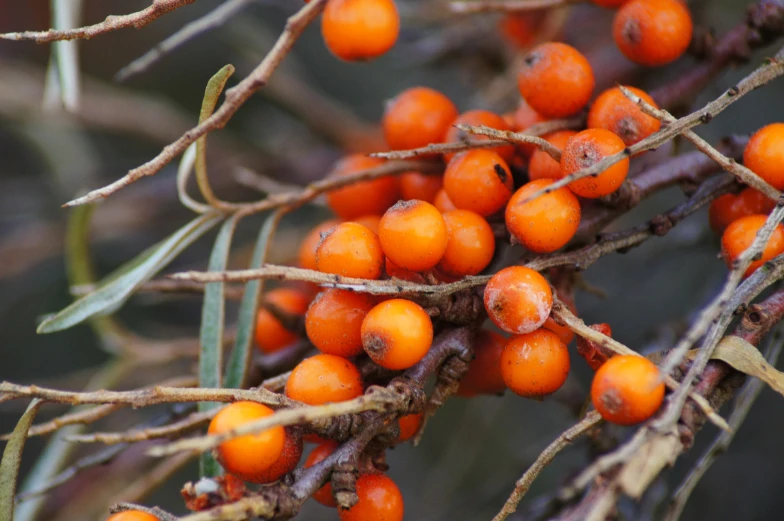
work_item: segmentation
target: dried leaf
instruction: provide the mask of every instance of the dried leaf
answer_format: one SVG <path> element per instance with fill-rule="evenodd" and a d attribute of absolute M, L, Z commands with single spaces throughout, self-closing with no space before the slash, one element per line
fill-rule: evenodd
<path fill-rule="evenodd" d="M 14 517 L 15 495 L 17 480 L 23 449 L 27 439 L 27 433 L 34 419 L 38 409 L 43 402 L 38 399 L 34 399 L 18 422 L 3 452 L 2 461 L 0 461 L 0 519 L 11 521 Z"/>
<path fill-rule="evenodd" d="M 775 391 L 784 396 L 784 374 L 771 366 L 757 348 L 740 337 L 734 336 L 726 336 L 718 344 L 711 358 L 723 361 L 738 371 L 757 378 L 764 382 Z"/>
<path fill-rule="evenodd" d="M 669 432 L 663 433 L 657 433 L 640 448 L 622 469 L 618 477 L 619 485 L 626 494 L 633 498 L 639 499 L 648 488 L 652 482 L 661 472 L 665 468 L 673 465 L 683 448 L 675 428 Z"/>

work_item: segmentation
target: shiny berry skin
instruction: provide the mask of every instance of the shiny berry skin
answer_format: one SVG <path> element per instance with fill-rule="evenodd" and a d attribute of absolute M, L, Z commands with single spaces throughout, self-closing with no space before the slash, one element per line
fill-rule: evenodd
<path fill-rule="evenodd" d="M 127 510 L 120 512 L 116 513 L 110 516 L 106 521 L 161 521 L 158 517 L 139 510 Z"/>
<path fill-rule="evenodd" d="M 400 430 L 400 434 L 397 441 L 399 442 L 404 442 L 414 437 L 421 427 L 423 420 L 423 413 L 416 413 L 405 415 L 399 418 L 398 422 Z"/>
<path fill-rule="evenodd" d="M 439 190 L 434 199 L 433 204 L 441 213 L 457 209 L 457 208 L 452 202 L 444 189 L 443 188 Z"/>
<path fill-rule="evenodd" d="M 433 326 L 430 318 L 421 306 L 408 300 L 400 299 L 390 299 L 379 304 L 368 313 L 361 326 L 363 347 L 375 363 L 388 369 L 396 370 L 409 368 L 421 360 L 430 348 L 433 338 Z"/>
<path fill-rule="evenodd" d="M 256 345 L 262 353 L 272 353 L 290 345 L 299 338 L 296 332 L 290 331 L 278 320 L 272 312 L 264 308 L 264 304 L 268 304 L 277 308 L 281 311 L 293 315 L 303 315 L 306 311 L 310 302 L 310 296 L 299 290 L 285 287 L 281 287 L 268 292 L 264 297 L 257 316 L 255 334 Z"/>
<path fill-rule="evenodd" d="M 593 165 L 606 157 L 622 152 L 626 148 L 622 139 L 615 134 L 605 129 L 596 128 L 582 131 L 568 140 L 563 152 L 561 162 L 561 172 L 564 177 Z M 567 185 L 570 190 L 579 196 L 587 198 L 598 198 L 615 192 L 623 183 L 628 173 L 630 159 L 626 157 L 604 170 L 597 175 L 593 175 L 573 181 Z"/>
<path fill-rule="evenodd" d="M 379 238 L 367 228 L 359 224 L 345 221 L 324 234 L 316 252 L 316 264 L 318 271 L 349 277 L 378 280 L 382 272 L 384 258 Z"/>
<path fill-rule="evenodd" d="M 271 483 L 277 481 L 296 468 L 301 458 L 303 450 L 303 437 L 300 428 L 285 427 L 286 435 L 283 450 L 281 454 L 270 467 L 256 475 L 256 483 Z"/>
<path fill-rule="evenodd" d="M 657 119 L 644 113 L 639 106 L 624 95 L 618 87 L 613 87 L 602 92 L 593 103 L 588 113 L 587 122 L 588 128 L 603 128 L 619 136 L 626 146 L 630 146 L 655 133 L 660 129 L 661 122 Z M 658 108 L 657 104 L 645 91 L 629 86 L 624 87 L 653 107 Z"/>
<path fill-rule="evenodd" d="M 484 110 L 471 110 L 459 115 L 451 124 L 445 138 L 445 142 L 481 141 L 492 140 L 492 137 L 481 135 L 474 135 L 456 128 L 455 125 L 461 124 L 472 126 L 486 126 L 494 129 L 508 131 L 512 130 L 503 117 L 495 113 Z M 499 155 L 507 162 L 511 161 L 514 155 L 515 151 L 514 145 L 493 148 L 492 151 Z M 450 154 L 445 154 L 445 160 L 450 161 L 456 155 L 452 153 Z"/>
<path fill-rule="evenodd" d="M 551 118 L 561 118 L 575 114 L 586 106 L 593 92 L 595 81 L 593 71 L 585 56 L 574 48 L 566 44 L 557 42 L 548 42 L 536 46 L 528 52 L 523 61 L 523 66 L 518 75 L 518 85 L 521 95 L 532 108 L 544 117 Z"/>
<path fill-rule="evenodd" d="M 486 218 L 502 209 L 511 196 L 513 188 L 513 180 L 507 164 L 498 154 L 489 150 L 476 149 L 457 154 L 448 165 L 444 177 L 444 189 L 448 197 L 457 208 L 472 211 Z"/>
<path fill-rule="evenodd" d="M 354 183 L 327 193 L 326 200 L 329 207 L 341 218 L 347 220 L 370 214 L 380 215 L 396 202 L 399 198 L 399 179 L 394 176 L 387 176 L 371 180 Z M 384 164 L 382 160 L 355 154 L 345 157 L 336 163 L 331 176 L 345 176 L 378 167 Z"/>
<path fill-rule="evenodd" d="M 305 237 L 300 244 L 298 255 L 298 263 L 300 267 L 312 270 L 316 270 L 316 250 L 321 240 L 321 234 L 327 232 L 339 224 L 341 220 L 335 219 L 331 219 L 314 227 Z"/>
<path fill-rule="evenodd" d="M 300 401 L 309 405 L 319 405 L 327 403 L 347 401 L 363 394 L 363 387 L 360 373 L 354 364 L 342 357 L 326 354 L 319 354 L 305 359 L 296 366 L 289 377 L 285 387 L 285 395 L 292 399 Z"/>
<path fill-rule="evenodd" d="M 360 475 L 356 482 L 356 490 L 359 502 L 347 510 L 339 509 L 339 516 L 341 521 L 402 521 L 404 514 L 404 506 L 402 494 L 396 484 L 384 474 L 369 473 Z"/>
<path fill-rule="evenodd" d="M 662 66 L 679 58 L 687 49 L 691 41 L 693 28 L 690 12 L 684 3 L 678 0 L 632 0 L 627 2 L 616 12 L 613 22 L 613 37 L 618 47 L 627 58 L 636 63 L 650 67 Z"/>
<path fill-rule="evenodd" d="M 529 333 L 542 326 L 549 315 L 552 307 L 553 301 L 552 291 L 549 284 L 541 274 L 529 268 L 520 266 L 511 266 L 501 270 L 491 277 L 484 290 L 484 304 L 490 319 L 500 328 L 510 333 L 519 334 Z"/>
<path fill-rule="evenodd" d="M 511 198 L 505 212 L 505 220 L 507 227 L 517 241 L 534 253 L 547 253 L 557 250 L 569 242 L 579 227 L 581 211 L 578 199 L 568 188 L 563 187 L 525 202 L 529 197 L 555 182 L 548 179 L 539 179 L 523 185 Z"/>
<path fill-rule="evenodd" d="M 665 390 L 659 370 L 651 361 L 644 357 L 633 355 L 615 355 L 599 367 L 594 376 L 591 388 L 591 397 L 595 408 L 606 421 L 622 425 L 633 425 L 649 419 L 660 407 L 663 401 Z"/>
<path fill-rule="evenodd" d="M 446 224 L 441 214 L 432 204 L 419 200 L 399 201 L 382 216 L 379 232 L 380 244 L 385 255 L 395 264 L 404 269 L 417 272 L 427 270 L 434 267 L 442 258 L 446 250 L 448 237 Z"/>
<path fill-rule="evenodd" d="M 546 152 L 539 147 L 535 147 L 530 157 L 528 168 L 529 179 L 532 181 L 539 179 L 554 179 L 556 180 L 561 178 L 561 164 Z M 570 138 L 578 133 L 572 130 L 561 130 L 543 136 L 543 138 L 555 147 L 562 152 Z"/>
<path fill-rule="evenodd" d="M 501 356 L 501 372 L 506 386 L 518 395 L 526 397 L 532 397 L 548 395 L 558 390 L 566 380 L 570 367 L 570 360 L 567 347 L 556 334 L 544 328 L 540 328 L 532 332 L 511 337 L 505 347 Z"/>
<path fill-rule="evenodd" d="M 395 45 L 399 33 L 400 19 L 394 0 L 330 0 L 324 9 L 321 26 L 322 35 L 327 48 L 338 58 L 348 61 L 361 61 L 373 59 L 389 51 Z"/>
<path fill-rule="evenodd" d="M 432 204 L 443 185 L 443 177 L 439 175 L 426 175 L 415 171 L 403 173 L 400 180 L 400 187 L 402 199 L 407 200 L 422 200 Z"/>
<path fill-rule="evenodd" d="M 457 395 L 464 397 L 470 397 L 483 394 L 498 394 L 503 392 L 506 388 L 501 372 L 501 356 L 507 341 L 505 337 L 489 329 L 482 329 L 477 334 L 474 344 L 474 352 L 475 358 L 471 362 L 468 370 L 461 380 Z"/>
<path fill-rule="evenodd" d="M 712 229 L 718 233 L 722 233 L 731 223 L 740 218 L 755 214 L 768 214 L 775 208 L 776 202 L 768 197 L 764 194 L 750 187 L 746 187 L 739 194 L 726 194 L 719 197 L 712 202 L 709 208 L 709 221 Z"/>
<path fill-rule="evenodd" d="M 766 126 L 757 131 L 750 139 L 745 148 L 743 160 L 745 166 L 751 170 L 775 188 L 779 190 L 784 190 L 784 123 L 775 123 Z"/>
<path fill-rule="evenodd" d="M 335 441 L 327 440 L 315 447 L 308 456 L 304 464 L 304 468 L 308 468 L 321 462 L 333 453 L 339 446 Z M 337 504 L 333 496 L 332 491 L 331 482 L 328 482 L 312 495 L 313 499 L 325 506 L 335 508 Z"/>
<path fill-rule="evenodd" d="M 485 269 L 492 260 L 495 250 L 495 237 L 490 226 L 484 218 L 473 212 L 466 210 L 454 210 L 443 214 L 443 218 L 446 224 L 448 239 L 445 253 L 438 265 L 439 269 L 447 274 L 454 276 L 476 275 Z"/>
<path fill-rule="evenodd" d="M 439 91 L 425 87 L 413 87 L 402 92 L 393 99 L 387 103 L 382 120 L 382 125 L 385 138 L 389 147 L 394 150 L 405 150 L 419 148 L 432 144 L 443 142 L 452 122 L 458 115 L 458 110 L 452 101 Z"/>
<path fill-rule="evenodd" d="M 725 230 L 722 236 L 722 252 L 728 267 L 731 268 L 739 256 L 751 246 L 758 232 L 764 225 L 767 219 L 765 215 L 758 214 L 740 218 L 729 225 Z M 748 277 L 766 262 L 784 252 L 784 225 L 778 223 L 762 252 L 761 258 L 750 263 L 743 277 Z"/>
<path fill-rule="evenodd" d="M 220 444 L 216 450 L 216 458 L 226 471 L 239 477 L 246 481 L 259 482 L 263 474 L 282 455 L 285 444 L 286 433 L 284 427 L 276 426 L 258 433 L 245 435 L 228 440 Z M 211 420 L 208 430 L 208 434 L 219 434 L 228 432 L 240 426 L 273 415 L 274 411 L 263 404 L 247 401 L 239 401 L 223 407 Z"/>
<path fill-rule="evenodd" d="M 305 316 L 305 325 L 308 338 L 322 353 L 335 355 L 347 358 L 358 355 L 362 352 L 361 332 L 361 325 L 364 318 L 376 303 L 375 299 L 367 294 L 337 289 L 327 289 L 319 294 L 309 307 Z"/>
<path fill-rule="evenodd" d="M 364 216 L 357 217 L 349 221 L 364 226 L 378 236 L 381 217 L 380 215 L 366 215 Z"/>

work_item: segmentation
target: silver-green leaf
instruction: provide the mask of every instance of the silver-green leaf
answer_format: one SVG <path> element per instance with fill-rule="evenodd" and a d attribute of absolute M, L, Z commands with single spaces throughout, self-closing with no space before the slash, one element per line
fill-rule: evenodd
<path fill-rule="evenodd" d="M 27 438 L 28 431 L 36 415 L 38 409 L 43 402 L 38 399 L 34 399 L 18 422 L 3 452 L 2 461 L 0 461 L 0 519 L 11 521 L 14 517 L 15 492 L 22 454 Z"/>

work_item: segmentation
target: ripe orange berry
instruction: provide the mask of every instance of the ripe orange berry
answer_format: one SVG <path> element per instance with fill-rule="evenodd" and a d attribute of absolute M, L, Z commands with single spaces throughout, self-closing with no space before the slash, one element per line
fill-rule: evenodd
<path fill-rule="evenodd" d="M 139 510 L 127 510 L 120 512 L 116 513 L 110 516 L 106 521 L 160 521 L 158 517 Z"/>
<path fill-rule="evenodd" d="M 351 219 L 370 214 L 380 215 L 399 199 L 399 179 L 393 176 L 389 176 L 351 184 L 342 188 L 328 192 L 326 198 L 328 206 L 342 219 Z M 344 157 L 335 165 L 332 176 L 344 176 L 377 167 L 384 164 L 383 160 L 356 154 Z"/>
<path fill-rule="evenodd" d="M 474 344 L 474 350 L 475 358 L 471 362 L 468 370 L 461 380 L 457 395 L 465 397 L 470 397 L 480 394 L 498 394 L 503 392 L 506 388 L 501 372 L 501 355 L 506 344 L 507 339 L 498 333 L 488 329 L 482 329 L 477 334 Z"/>
<path fill-rule="evenodd" d="M 582 131 L 570 138 L 562 154 L 561 165 L 562 176 L 566 176 L 593 165 L 606 157 L 621 152 L 626 148 L 622 139 L 608 130 L 597 128 Z M 630 158 L 626 157 L 598 174 L 573 181 L 567 185 L 569 189 L 579 196 L 589 198 L 596 198 L 608 195 L 618 189 L 623 183 L 628 173 Z"/>
<path fill-rule="evenodd" d="M 632 145 L 660 130 L 661 122 L 657 119 L 644 113 L 639 106 L 624 95 L 618 87 L 613 87 L 600 94 L 593 103 L 588 113 L 587 124 L 588 128 L 603 128 L 615 134 L 622 139 L 626 146 Z M 652 106 L 658 108 L 654 100 L 645 92 L 634 87 L 626 86 L 626 88 Z"/>
<path fill-rule="evenodd" d="M 445 190 L 441 188 L 436 195 L 433 201 L 433 205 L 442 213 L 453 210 L 457 209 L 450 199 Z"/>
<path fill-rule="evenodd" d="M 379 215 L 364 215 L 366 216 L 356 217 L 350 221 L 361 225 L 367 228 L 375 234 L 378 235 L 381 216 Z"/>
<path fill-rule="evenodd" d="M 422 359 L 431 346 L 433 338 L 433 326 L 430 318 L 423 308 L 414 302 L 402 299 L 389 299 L 375 306 L 366 316 L 361 327 L 363 347 L 373 361 L 379 365 L 388 369 L 396 370 L 409 368 Z"/>
<path fill-rule="evenodd" d="M 691 42 L 693 26 L 690 13 L 686 5 L 679 0 L 632 0 L 627 2 L 616 12 L 613 23 L 613 37 L 619 49 L 630 60 L 641 65 L 652 67 L 664 65 L 677 59 L 685 52 Z"/>
<path fill-rule="evenodd" d="M 458 115 L 458 110 L 448 97 L 436 90 L 425 87 L 413 87 L 402 92 L 392 100 L 387 103 L 382 120 L 382 125 L 385 138 L 389 147 L 394 150 L 403 150 L 419 148 L 430 144 L 443 142 L 451 124 Z"/>
<path fill-rule="evenodd" d="M 542 328 L 546 329 L 556 334 L 566 346 L 574 339 L 574 332 L 566 326 L 558 324 L 550 315 L 542 326 Z M 573 307 L 575 306 L 571 305 L 572 311 L 574 311 Z"/>
<path fill-rule="evenodd" d="M 507 42 L 520 49 L 524 49 L 528 47 L 536 41 L 538 30 L 541 23 L 544 17 L 545 11 L 532 11 L 528 12 L 507 14 L 499 21 L 498 26 L 502 35 Z"/>
<path fill-rule="evenodd" d="M 282 452 L 278 459 L 267 469 L 257 474 L 257 478 L 256 483 L 271 483 L 277 481 L 295 469 L 301 458 L 303 450 L 303 438 L 301 430 L 298 428 L 286 427 L 285 432 L 286 436 Z"/>
<path fill-rule="evenodd" d="M 360 61 L 375 58 L 389 51 L 395 45 L 399 33 L 400 19 L 394 0 L 330 0 L 325 7 L 322 18 L 321 28 L 324 41 L 329 50 L 337 57 L 347 61 Z"/>
<path fill-rule="evenodd" d="M 494 129 L 508 131 L 512 129 L 507 123 L 502 116 L 492 112 L 484 110 L 472 110 L 459 115 L 452 123 L 446 134 L 445 142 L 480 141 L 491 140 L 491 137 L 482 135 L 474 135 L 458 129 L 454 125 L 461 124 L 475 126 L 483 125 Z M 492 151 L 501 156 L 507 162 L 511 161 L 515 153 L 515 146 L 510 144 L 509 146 L 505 146 L 493 148 Z M 446 161 L 450 161 L 456 154 L 444 154 Z"/>
<path fill-rule="evenodd" d="M 543 276 L 530 268 L 519 266 L 511 266 L 501 270 L 491 277 L 484 290 L 484 304 L 490 319 L 500 328 L 508 332 L 518 334 L 528 333 L 542 326 L 549 315 L 553 304 L 552 290 Z"/>
<path fill-rule="evenodd" d="M 316 250 L 321 240 L 321 234 L 327 232 L 341 222 L 337 219 L 331 219 L 314 227 L 305 237 L 301 242 L 298 254 L 298 263 L 300 267 L 312 270 L 316 270 Z"/>
<path fill-rule="evenodd" d="M 216 458 L 226 471 L 239 477 L 246 481 L 257 482 L 265 471 L 276 462 L 283 452 L 286 436 L 285 429 L 280 426 L 270 428 L 258 433 L 245 435 L 225 441 L 219 445 L 216 451 Z M 273 410 L 263 404 L 247 401 L 239 401 L 223 407 L 211 420 L 208 430 L 208 434 L 223 434 L 240 426 L 274 414 Z"/>
<path fill-rule="evenodd" d="M 592 94 L 595 83 L 592 69 L 586 58 L 574 48 L 566 44 L 557 42 L 548 42 L 536 46 L 525 56 L 523 67 L 518 74 L 518 85 L 521 95 L 534 110 L 547 118 L 559 118 L 569 116 L 578 112 L 587 104 Z"/>
<path fill-rule="evenodd" d="M 367 228 L 359 224 L 351 222 L 346 222 L 338 225 L 324 235 L 316 251 L 316 266 L 319 271 L 350 277 L 370 279 L 378 279 L 382 272 L 384 258 L 379 238 Z"/>
<path fill-rule="evenodd" d="M 333 453 L 339 446 L 335 441 L 327 440 L 315 447 L 308 456 L 304 464 L 304 468 L 309 468 L 321 462 Z M 312 495 L 313 499 L 325 506 L 334 508 L 338 505 L 333 497 L 331 483 L 328 482 Z"/>
<path fill-rule="evenodd" d="M 761 128 L 751 137 L 744 150 L 744 165 L 750 169 L 778 190 L 784 190 L 784 123 L 774 123 Z"/>
<path fill-rule="evenodd" d="M 722 251 L 727 265 L 731 268 L 736 259 L 751 246 L 758 232 L 764 225 L 767 219 L 765 215 L 758 214 L 740 218 L 729 225 L 722 235 Z M 749 266 L 744 275 L 746 278 L 766 262 L 784 252 L 784 225 L 778 224 L 774 230 L 763 251 L 760 259 L 753 261 Z"/>
<path fill-rule="evenodd" d="M 446 169 L 444 177 L 444 189 L 448 197 L 458 209 L 470 210 L 484 217 L 490 216 L 503 208 L 511 196 L 513 188 L 513 180 L 507 164 L 498 154 L 489 150 L 476 149 L 457 154 L 449 164 Z"/>
<path fill-rule="evenodd" d="M 501 355 L 501 371 L 503 379 L 508 388 L 520 396 L 528 397 L 548 395 L 558 390 L 566 380 L 570 367 L 570 360 L 567 347 L 556 334 L 548 330 L 541 328 L 529 333 L 515 336 L 509 339 Z"/>
<path fill-rule="evenodd" d="M 416 199 L 425 201 L 432 204 L 443 185 L 443 177 L 439 175 L 426 175 L 415 171 L 403 173 L 400 182 L 401 193 L 403 200 L 411 200 Z"/>
<path fill-rule="evenodd" d="M 360 475 L 356 482 L 356 490 L 359 501 L 348 510 L 339 510 L 340 521 L 403 521 L 404 507 L 403 498 L 398 487 L 390 478 L 383 474 L 368 473 Z"/>
<path fill-rule="evenodd" d="M 415 414 L 410 414 L 400 417 L 398 421 L 400 430 L 400 434 L 397 441 L 402 442 L 406 441 L 414 437 L 421 427 L 423 420 L 423 413 L 413 413 Z"/>
<path fill-rule="evenodd" d="M 505 221 L 508 229 L 517 240 L 531 252 L 544 253 L 555 251 L 569 242 L 579 227 L 581 212 L 579 201 L 571 191 L 563 187 L 526 202 L 529 197 L 555 182 L 546 178 L 524 184 L 511 198 L 505 212 Z"/>
<path fill-rule="evenodd" d="M 665 389 L 659 370 L 650 360 L 641 356 L 631 355 L 615 355 L 599 367 L 594 376 L 591 388 L 591 396 L 594 407 L 606 421 L 622 425 L 631 425 L 639 423 L 651 417 L 659 408 L 663 401 Z"/>
<path fill-rule="evenodd" d="M 530 157 L 528 168 L 529 179 L 532 181 L 539 179 L 561 179 L 561 164 L 546 152 L 539 147 L 535 147 Z M 572 130 L 561 130 L 543 136 L 543 138 L 562 152 L 570 138 L 578 133 Z"/>
<path fill-rule="evenodd" d="M 455 276 L 476 275 L 486 268 L 492 259 L 495 252 L 495 239 L 492 229 L 485 219 L 476 213 L 466 210 L 454 210 L 443 214 L 448 234 L 448 239 L 445 253 L 437 267 L 447 274 Z"/>
<path fill-rule="evenodd" d="M 535 124 L 543 122 L 548 119 L 537 112 L 523 99 L 521 99 L 516 110 L 511 117 L 512 121 L 510 125 L 515 131 L 520 132 L 525 131 Z M 530 157 L 537 149 L 536 145 L 525 144 L 517 146 L 524 157 Z"/>
<path fill-rule="evenodd" d="M 446 224 L 441 214 L 432 204 L 419 200 L 399 201 L 382 216 L 379 234 L 380 243 L 384 254 L 398 266 L 404 269 L 412 271 L 422 271 L 434 267 L 442 258 L 446 250 L 448 237 Z"/>
<path fill-rule="evenodd" d="M 367 294 L 337 289 L 328 289 L 319 294 L 308 309 L 305 318 L 305 325 L 308 338 L 323 353 L 346 357 L 356 356 L 362 352 L 361 325 L 364 318 L 375 304 L 374 298 Z"/>
<path fill-rule="evenodd" d="M 722 233 L 731 223 L 740 218 L 755 214 L 768 214 L 775 208 L 776 202 L 771 199 L 764 194 L 750 187 L 746 187 L 739 194 L 725 194 L 714 200 L 709 207 L 709 221 L 712 229 L 718 233 Z"/>
<path fill-rule="evenodd" d="M 397 265 L 388 258 L 386 258 L 385 271 L 389 278 L 395 278 L 411 282 L 420 283 L 426 283 L 426 280 L 422 274 L 408 270 L 406 270 Z"/>
<path fill-rule="evenodd" d="M 318 354 L 302 361 L 294 369 L 288 379 L 285 388 L 285 395 L 292 399 L 300 401 L 310 405 L 320 405 L 326 403 L 346 401 L 362 395 L 363 389 L 360 373 L 354 364 L 344 358 L 328 354 Z"/>
<path fill-rule="evenodd" d="M 294 315 L 303 315 L 306 311 L 310 302 L 310 297 L 303 292 L 292 288 L 282 287 L 273 290 L 264 295 L 262 305 L 257 316 L 255 334 L 256 345 L 262 353 L 271 353 L 286 347 L 296 341 L 298 337 L 297 333 L 286 329 L 270 310 L 263 308 L 264 303 L 274 306 L 283 312 Z"/>

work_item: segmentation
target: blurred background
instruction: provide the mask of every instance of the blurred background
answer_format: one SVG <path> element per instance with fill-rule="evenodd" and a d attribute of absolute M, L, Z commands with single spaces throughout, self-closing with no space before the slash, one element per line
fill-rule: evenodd
<path fill-rule="evenodd" d="M 169 356 L 113 356 L 86 324 L 54 335 L 35 335 L 37 321 L 71 302 L 63 256 L 68 211 L 60 205 L 87 190 L 105 185 L 151 158 L 195 123 L 207 80 L 223 65 L 233 63 L 238 70 L 229 87 L 247 74 L 268 51 L 289 15 L 301 6 L 298 0 L 252 0 L 226 23 L 191 40 L 138 73 L 118 81 L 117 72 L 190 22 L 210 12 L 219 2 L 201 1 L 180 9 L 139 30 L 125 29 L 74 44 L 81 86 L 76 108 L 67 112 L 47 75 L 51 45 L 0 41 L 0 380 L 77 390 L 89 386 L 131 389 L 192 371 L 201 306 L 200 297 L 145 294 L 132 298 L 116 317 L 135 335 L 141 353 L 170 349 Z M 390 53 L 368 64 L 341 63 L 324 48 L 317 23 L 308 29 L 268 85 L 244 106 L 225 129 L 209 137 L 209 175 L 220 197 L 240 201 L 263 195 L 247 185 L 256 172 L 285 185 L 301 185 L 324 176 L 336 159 L 347 152 L 378 149 L 378 122 L 386 101 L 405 88 L 421 84 L 442 90 L 463 110 L 478 108 L 507 112 L 519 101 L 510 64 L 518 50 L 501 34 L 498 15 L 451 16 L 443 1 L 399 1 L 403 22 L 400 42 Z M 429 425 L 420 447 L 401 446 L 389 453 L 390 473 L 404 493 L 408 520 L 490 519 L 499 509 L 517 479 L 540 451 L 575 419 L 566 404 L 581 403 L 587 395 L 591 374 L 577 357 L 568 384 L 560 395 L 538 402 L 511 396 L 450 400 Z M 578 291 L 576 308 L 587 323 L 609 322 L 617 339 L 639 350 L 667 348 L 696 311 L 716 292 L 726 272 L 703 210 L 668 234 L 626 254 L 605 257 L 584 274 L 587 282 L 606 292 L 606 299 Z M 702 480 L 683 515 L 683 520 L 780 520 L 784 503 L 779 490 L 784 487 L 782 398 L 765 389 L 731 447 Z M 96 208 L 91 231 L 95 268 L 102 276 L 186 223 L 193 215 L 178 203 L 174 163 L 153 176 L 124 189 Z M 21 502 L 17 519 L 105 519 L 108 504 L 125 497 L 135 480 L 158 463 L 143 456 L 144 444 L 125 450 L 56 489 L 43 502 Z M 610 38 L 611 11 L 581 4 L 550 16 L 556 37 L 574 44 L 589 57 L 602 89 L 619 81 L 645 88 L 658 87 L 694 64 L 690 57 L 662 70 L 640 71 L 616 50 Z M 784 79 L 745 97 L 698 132 L 711 142 L 732 133 L 747 134 L 767 123 L 784 120 Z M 559 456 L 536 483 L 519 510 L 525 516 L 543 505 L 536 498 L 556 491 L 585 462 L 586 450 L 580 443 Z M 270 262 L 291 263 L 302 235 L 330 212 L 316 204 L 286 217 L 275 241 Z M 46 29 L 52 25 L 49 2 L 1 0 L 0 32 Z M 659 483 L 641 505 L 623 505 L 627 519 L 657 519 L 653 506 L 675 486 L 716 431 L 709 425 L 698 438 L 699 444 Z M 690 2 L 697 23 L 721 33 L 743 21 L 746 3 L 732 0 Z M 178 491 L 184 482 L 197 478 L 196 464 L 190 463 L 141 502 L 184 514 Z M 80 26 L 147 7 L 150 1 L 82 1 Z M 683 200 L 674 189 L 653 198 L 610 226 L 618 230 L 643 221 Z M 244 221 L 237 234 L 230 267 L 245 268 L 262 215 Z M 208 234 L 173 262 L 167 270 L 205 269 L 214 234 Z M 94 426 L 99 431 L 124 429 L 166 412 L 165 407 L 117 413 Z M 726 72 L 697 99 L 695 107 L 718 95 L 775 50 L 762 49 L 749 66 Z M 68 457 L 68 462 L 104 448 L 56 442 L 46 457 Z M 0 432 L 10 432 L 26 404 L 20 401 L 0 405 Z M 50 438 L 32 438 L 24 451 L 23 474 L 28 474 Z M 335 512 L 308 500 L 300 517 L 304 520 L 337 519 Z M 66 408 L 49 404 L 39 413 L 38 422 L 65 412 Z"/>

